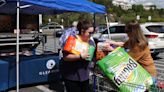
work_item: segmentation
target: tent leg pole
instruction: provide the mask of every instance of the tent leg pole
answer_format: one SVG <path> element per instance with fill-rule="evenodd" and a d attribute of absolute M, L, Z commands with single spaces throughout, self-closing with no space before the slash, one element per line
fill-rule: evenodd
<path fill-rule="evenodd" d="M 19 26 L 19 20 L 20 6 L 20 0 L 17 0 L 17 29 L 16 33 L 17 35 L 17 39 L 16 44 L 17 42 L 16 47 L 16 92 L 19 92 L 19 35 L 20 31 Z"/>
<path fill-rule="evenodd" d="M 96 29 L 96 14 L 94 12 L 93 17 L 93 23 L 94 25 L 93 24 L 94 28 L 94 32 Z"/>
<path fill-rule="evenodd" d="M 108 38 L 111 40 L 110 32 L 109 27 L 110 26 L 109 23 L 107 14 L 105 14 L 106 23 L 107 27 L 108 34 Z"/>

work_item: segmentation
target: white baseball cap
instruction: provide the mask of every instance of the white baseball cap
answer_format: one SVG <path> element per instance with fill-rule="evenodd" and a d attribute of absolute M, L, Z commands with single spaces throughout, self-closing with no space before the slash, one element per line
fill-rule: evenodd
<path fill-rule="evenodd" d="M 72 24 L 72 26 L 76 27 L 78 23 L 78 21 L 74 21 Z"/>

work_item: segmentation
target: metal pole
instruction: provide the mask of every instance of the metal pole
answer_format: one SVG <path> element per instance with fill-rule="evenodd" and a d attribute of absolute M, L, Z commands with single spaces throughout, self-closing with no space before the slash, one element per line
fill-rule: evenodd
<path fill-rule="evenodd" d="M 93 20 L 94 32 L 96 29 L 96 14 L 94 12 L 93 16 Z"/>
<path fill-rule="evenodd" d="M 42 23 L 42 14 L 39 14 L 39 32 L 42 32 L 42 27 L 41 29 Z"/>
<path fill-rule="evenodd" d="M 96 92 L 96 82 L 97 84 L 95 72 L 96 62 L 94 64 L 93 77 L 93 92 Z M 94 32 L 96 29 L 96 14 L 94 12 L 93 16 L 93 20 Z M 98 40 L 99 39 L 94 39 L 94 40 L 97 45 Z"/>
<path fill-rule="evenodd" d="M 108 34 L 109 39 L 111 39 L 109 27 L 109 23 L 108 19 L 107 14 L 105 14 L 106 22 Z"/>
<path fill-rule="evenodd" d="M 19 26 L 19 14 L 20 10 L 19 12 L 20 8 L 20 0 L 17 0 L 17 28 L 16 35 L 17 39 L 16 44 L 16 92 L 19 92 L 19 35 L 20 31 Z"/>
<path fill-rule="evenodd" d="M 42 28 L 43 20 L 42 22 L 43 18 L 42 14 L 39 14 L 39 32 L 43 33 L 41 32 L 43 32 Z M 45 47 L 45 38 L 43 38 L 42 41 L 42 55 L 44 53 Z"/>

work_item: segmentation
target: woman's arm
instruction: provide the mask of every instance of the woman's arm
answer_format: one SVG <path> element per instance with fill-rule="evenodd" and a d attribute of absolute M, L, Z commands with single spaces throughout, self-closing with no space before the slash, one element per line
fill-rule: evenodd
<path fill-rule="evenodd" d="M 110 42 L 109 43 L 114 45 L 117 46 L 123 46 L 124 44 L 124 42 L 119 42 L 111 40 L 107 40 L 106 42 Z"/>
<path fill-rule="evenodd" d="M 62 55 L 64 55 L 63 59 L 66 61 L 73 61 L 71 62 L 76 61 L 80 60 L 80 55 L 77 55 L 69 53 L 65 53 Z"/>
<path fill-rule="evenodd" d="M 70 62 L 79 61 L 80 60 L 89 58 L 89 56 L 88 52 L 84 52 L 79 55 L 71 54 L 73 53 L 63 52 L 63 59 L 66 61 L 72 61 Z"/>

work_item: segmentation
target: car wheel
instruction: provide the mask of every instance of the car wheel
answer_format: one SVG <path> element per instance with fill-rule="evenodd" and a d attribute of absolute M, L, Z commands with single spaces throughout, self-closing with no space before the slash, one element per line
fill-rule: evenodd
<path fill-rule="evenodd" d="M 154 53 L 151 53 L 152 58 L 153 57 L 158 57 L 156 56 L 160 53 L 158 52 Z"/>

